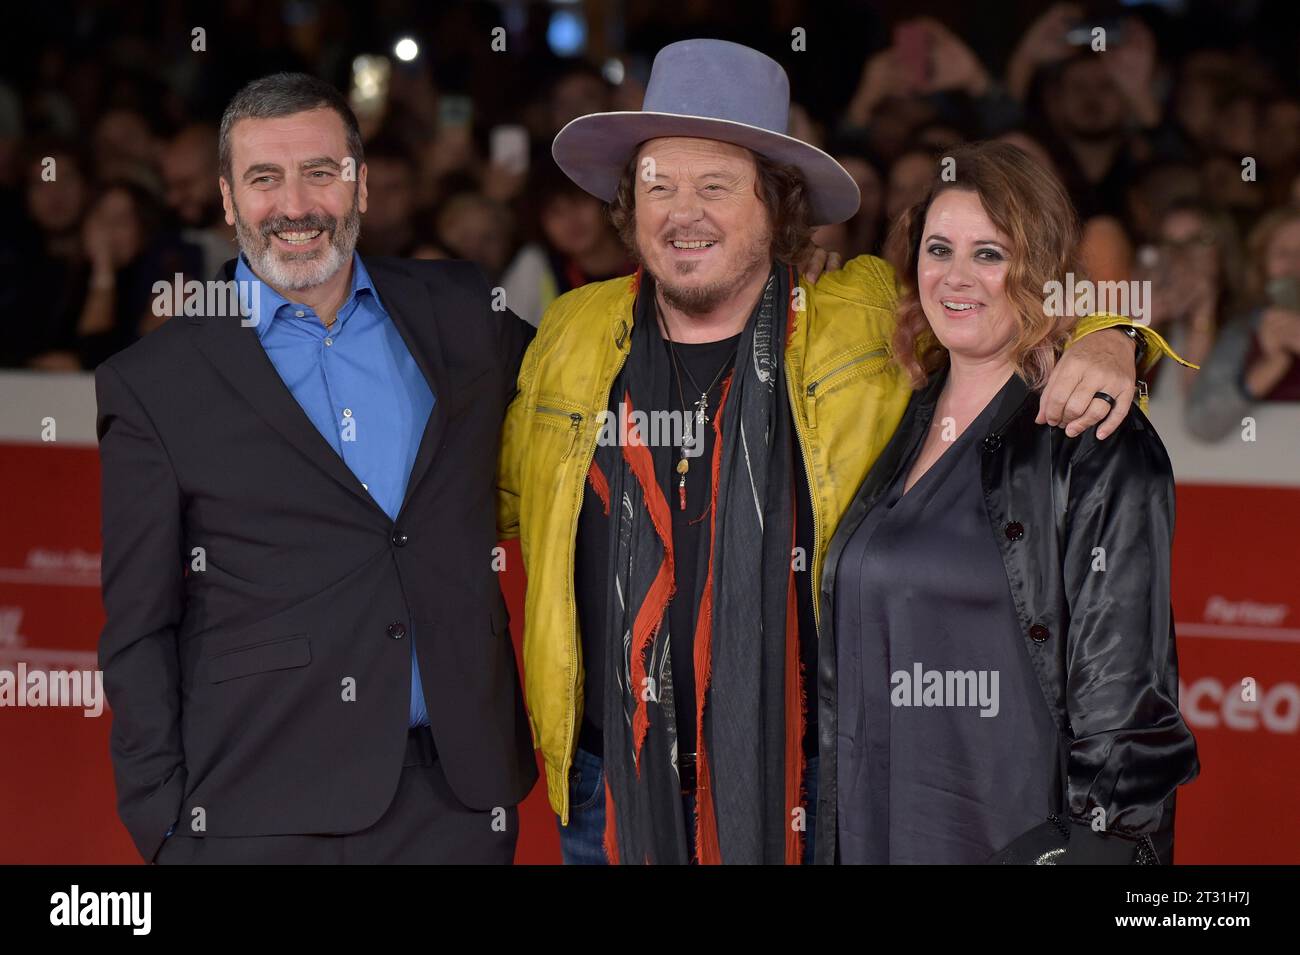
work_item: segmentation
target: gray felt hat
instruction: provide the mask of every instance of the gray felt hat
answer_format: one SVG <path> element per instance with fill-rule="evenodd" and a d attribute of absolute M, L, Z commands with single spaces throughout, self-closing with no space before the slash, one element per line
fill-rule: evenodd
<path fill-rule="evenodd" d="M 572 120 L 556 136 L 551 150 L 558 166 L 582 189 L 606 201 L 613 201 L 624 170 L 642 142 L 659 137 L 687 137 L 713 139 L 743 147 L 774 161 L 797 167 L 806 180 L 814 225 L 837 223 L 852 217 L 859 209 L 859 191 L 851 175 L 827 153 L 787 134 L 789 113 L 789 83 L 784 70 L 775 60 L 751 48 L 722 40 L 695 39 L 669 44 L 656 55 L 641 110 L 589 114 Z"/>

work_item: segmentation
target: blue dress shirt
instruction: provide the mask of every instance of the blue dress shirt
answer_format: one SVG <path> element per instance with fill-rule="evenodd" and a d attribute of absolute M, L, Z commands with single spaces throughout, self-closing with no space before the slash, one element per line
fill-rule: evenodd
<path fill-rule="evenodd" d="M 400 510 L 421 439 L 436 398 L 381 301 L 359 256 L 354 253 L 352 288 L 329 329 L 310 307 L 285 299 L 264 282 L 259 282 L 260 298 L 256 331 L 261 344 L 282 380 L 324 438 L 358 478 L 375 502 L 395 521 Z M 411 633 L 410 726 L 430 725 Z M 234 275 L 237 281 L 258 280 L 241 253 Z"/>

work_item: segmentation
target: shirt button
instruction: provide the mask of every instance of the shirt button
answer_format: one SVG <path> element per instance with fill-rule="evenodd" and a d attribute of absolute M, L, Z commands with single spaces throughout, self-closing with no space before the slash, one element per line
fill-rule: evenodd
<path fill-rule="evenodd" d="M 1013 521 L 1006 524 L 1004 529 L 1006 537 L 1010 540 L 1017 541 L 1023 538 L 1024 534 L 1024 528 L 1022 523 Z"/>
<path fill-rule="evenodd" d="M 352 417 L 352 410 L 346 407 L 343 411 L 343 417 Z"/>
<path fill-rule="evenodd" d="M 295 312 L 295 316 L 301 318 L 305 316 L 305 312 L 302 310 L 298 310 Z"/>
<path fill-rule="evenodd" d="M 328 347 L 328 346 L 332 346 L 332 338 L 328 337 L 324 339 L 324 345 Z"/>
<path fill-rule="evenodd" d="M 388 626 L 387 631 L 388 635 L 393 639 L 398 640 L 402 639 L 406 634 L 406 628 L 401 622 L 394 622 Z"/>
<path fill-rule="evenodd" d="M 1001 445 L 1001 439 L 999 435 L 993 434 L 984 438 L 983 443 L 985 451 L 991 453 L 997 451 Z"/>
<path fill-rule="evenodd" d="M 408 535 L 399 532 L 395 532 L 392 537 L 392 542 L 394 545 L 399 547 L 404 546 L 408 543 L 409 539 Z"/>
<path fill-rule="evenodd" d="M 1029 634 L 1032 640 L 1037 643 L 1041 643 L 1047 640 L 1050 635 L 1050 631 L 1043 625 L 1037 624 L 1030 627 Z"/>

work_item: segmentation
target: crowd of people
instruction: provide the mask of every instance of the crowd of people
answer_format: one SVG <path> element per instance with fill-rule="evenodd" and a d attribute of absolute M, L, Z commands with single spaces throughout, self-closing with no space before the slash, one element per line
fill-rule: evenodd
<path fill-rule="evenodd" d="M 603 57 L 559 57 L 544 47 L 545 5 L 530 5 L 528 22 L 513 25 L 503 50 L 493 49 L 494 4 L 453 4 L 415 20 L 420 57 L 386 65 L 379 96 L 357 85 L 355 56 L 385 48 L 387 23 L 360 30 L 366 12 L 328 4 L 254 7 L 233 2 L 199 54 L 183 18 L 127 18 L 111 27 L 83 8 L 62 39 L 41 39 L 25 55 L 33 70 L 0 84 L 0 298 L 7 327 L 0 339 L 0 367 L 55 371 L 88 370 L 164 322 L 151 290 L 158 280 L 211 277 L 237 249 L 220 200 L 216 117 L 227 91 L 260 74 L 303 67 L 350 91 L 365 133 L 369 202 L 359 246 L 362 256 L 453 257 L 476 261 L 520 318 L 535 324 L 556 296 L 588 282 L 628 273 L 635 266 L 602 205 L 558 171 L 548 149 L 556 132 L 579 114 L 640 107 L 645 65 L 664 33 L 634 27 L 640 3 L 628 2 L 626 46 Z M 827 151 L 852 173 L 862 193 L 857 216 L 815 233 L 816 244 L 843 257 L 880 253 L 889 223 L 924 190 L 944 152 L 961 142 L 1001 138 L 1038 158 L 1064 182 L 1084 225 L 1084 263 L 1092 280 L 1150 282 L 1150 321 L 1199 372 L 1165 362 L 1150 388 L 1183 401 L 1190 432 L 1208 442 L 1229 435 L 1256 401 L 1300 401 L 1300 97 L 1295 56 L 1271 55 L 1240 22 L 1193 29 L 1156 7 L 1127 7 L 1123 18 L 1093 18 L 1080 6 L 1061 2 L 1028 23 L 1007 57 L 983 52 L 956 27 L 924 16 L 863 31 L 857 82 L 836 90 L 815 85 L 845 71 L 844 54 L 828 69 L 814 25 L 801 52 L 777 11 L 766 44 L 741 35 L 786 65 L 795 81 L 790 133 Z M 813 81 L 801 57 L 824 57 Z M 682 35 L 710 33 L 697 22 L 681 25 Z"/>

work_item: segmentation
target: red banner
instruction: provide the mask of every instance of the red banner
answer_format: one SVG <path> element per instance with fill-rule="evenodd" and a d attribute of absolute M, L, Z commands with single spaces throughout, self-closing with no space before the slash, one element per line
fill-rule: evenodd
<path fill-rule="evenodd" d="M 1300 788 L 1300 621 L 1297 617 L 1297 543 L 1300 539 L 1300 489 L 1180 484 L 1174 567 L 1174 604 L 1178 629 L 1183 711 L 1196 736 L 1202 765 L 1201 778 L 1181 791 L 1177 825 L 1179 863 L 1293 863 L 1300 859 L 1300 829 L 1278 823 L 1291 818 Z M 93 670 L 102 613 L 98 589 L 99 523 L 98 459 L 94 448 L 31 444 L 0 444 L 6 514 L 0 539 L 0 669 Z M 117 817 L 108 748 L 109 710 L 90 717 L 85 707 L 0 708 L 0 748 L 7 760 L 0 784 L 0 863 L 123 863 L 139 859 Z M 518 862 L 556 862 L 559 858 L 555 819 L 539 783 L 522 808 Z M 518 548 L 509 547 L 503 583 L 518 644 L 524 584 Z"/>

